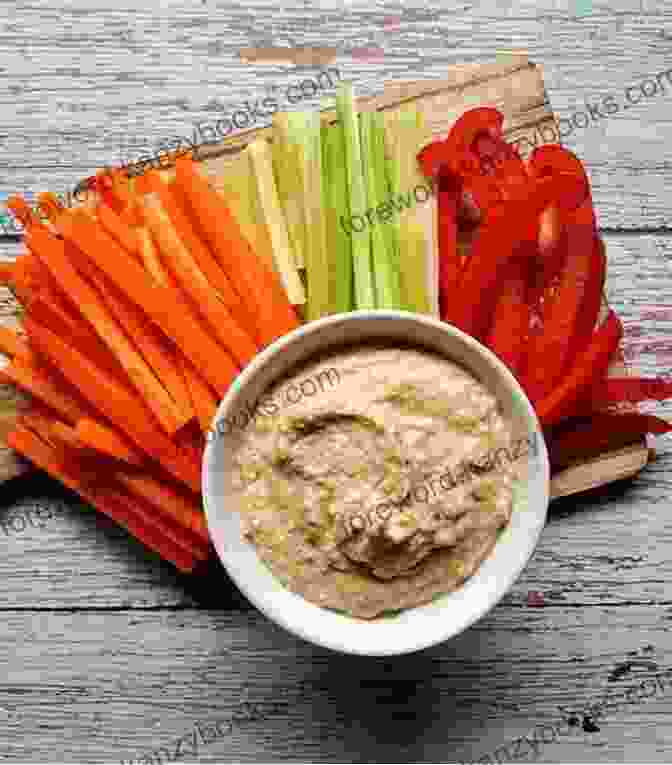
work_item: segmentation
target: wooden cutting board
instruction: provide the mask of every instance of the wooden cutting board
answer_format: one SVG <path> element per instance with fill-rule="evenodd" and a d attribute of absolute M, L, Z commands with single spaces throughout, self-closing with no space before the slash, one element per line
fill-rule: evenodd
<path fill-rule="evenodd" d="M 560 142 L 553 115 L 545 90 L 541 68 L 531 63 L 526 54 L 501 56 L 494 62 L 450 67 L 443 79 L 386 83 L 382 94 L 369 98 L 358 98 L 359 110 L 392 110 L 411 100 L 423 114 L 435 138 L 444 137 L 456 119 L 465 111 L 476 106 L 494 106 L 505 115 L 505 136 L 510 143 L 517 142 L 523 156 L 529 153 L 536 143 Z M 551 484 L 551 498 L 569 495 L 635 475 L 647 463 L 649 455 L 646 442 L 642 441 L 627 447 L 605 452 L 596 458 L 576 464 L 554 475 Z M 252 140 L 269 133 L 269 128 L 256 128 L 201 148 L 197 153 L 215 184 L 235 154 Z M 7 480 L 26 471 L 30 467 L 1 442 L 12 422 L 20 405 L 13 409 L 11 403 L 5 406 L 0 419 L 0 481 Z M 0 323 L 17 324 L 19 311 L 10 294 L 4 294 L 0 304 Z M 423 215 L 429 230 L 434 217 L 435 202 L 426 203 Z M 629 373 L 621 359 L 610 367 L 610 375 L 619 376 Z M 17 398 L 11 386 L 0 386 L 0 396 Z M 336 121 L 334 110 L 323 110 L 320 115 L 324 121 Z M 91 191 L 81 204 L 95 204 L 95 194 Z M 172 174 L 169 168 L 161 172 Z M 606 313 L 606 299 L 602 311 Z"/>

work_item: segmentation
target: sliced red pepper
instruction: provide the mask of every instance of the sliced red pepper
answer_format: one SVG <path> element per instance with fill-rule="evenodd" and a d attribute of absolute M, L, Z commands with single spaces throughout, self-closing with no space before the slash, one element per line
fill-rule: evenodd
<path fill-rule="evenodd" d="M 440 316 L 445 321 L 450 321 L 451 304 L 455 296 L 462 270 L 462 266 L 457 247 L 457 209 L 462 187 L 460 181 L 450 174 L 442 172 L 439 174 L 437 211 L 438 217 L 439 276 L 439 292 Z"/>
<path fill-rule="evenodd" d="M 585 201 L 585 207 L 581 208 L 578 220 L 582 222 L 591 222 L 596 229 L 596 223 L 590 190 L 589 180 L 584 166 L 580 159 L 570 151 L 561 146 L 553 144 L 546 144 L 534 149 L 528 160 L 531 175 L 538 178 L 546 177 L 561 173 L 566 173 L 584 178 L 587 188 L 587 195 Z"/>
<path fill-rule="evenodd" d="M 477 210 L 486 210 L 492 205 L 501 203 L 506 197 L 500 188 L 510 182 L 515 164 L 517 177 L 527 173 L 525 166 L 515 149 L 503 140 L 502 133 L 504 118 L 498 110 L 488 107 L 479 107 L 466 112 L 454 123 L 446 140 L 434 142 L 424 147 L 418 155 L 418 160 L 426 176 L 433 177 L 440 172 L 449 173 L 461 180 L 464 188 L 462 202 L 458 210 L 458 217 L 474 218 L 473 207 Z M 500 166 L 509 163 L 505 168 Z"/>
<path fill-rule="evenodd" d="M 588 393 L 597 380 L 606 378 L 608 367 L 622 337 L 623 329 L 618 316 L 610 310 L 606 320 L 594 333 L 588 347 L 580 354 L 567 374 L 556 388 L 541 400 L 535 408 L 539 418 L 544 425 L 549 426 L 575 414 L 577 405 Z M 546 359 L 540 358 L 537 363 L 545 364 Z"/>
<path fill-rule="evenodd" d="M 481 107 L 465 111 L 452 126 L 446 139 L 430 143 L 421 150 L 417 157 L 425 175 L 430 178 L 436 176 L 442 168 L 456 175 L 461 175 L 467 172 L 474 172 L 477 168 L 472 150 L 472 146 L 479 135 L 484 133 L 502 136 L 503 116 L 498 110 L 488 107 Z"/>
<path fill-rule="evenodd" d="M 588 231 L 589 239 L 585 244 L 566 251 L 565 260 L 554 296 L 546 296 L 542 311 L 542 329 L 530 339 L 526 373 L 527 391 L 533 401 L 539 401 L 550 393 L 576 358 L 586 347 L 590 341 L 600 313 L 603 287 L 606 273 L 606 259 L 603 246 Z M 562 236 L 560 246 L 567 247 L 567 236 Z"/>
<path fill-rule="evenodd" d="M 593 409 L 604 408 L 621 403 L 636 403 L 651 400 L 661 401 L 672 398 L 672 380 L 663 378 L 649 378 L 626 377 L 622 378 L 609 378 L 595 387 L 592 396 Z"/>
<path fill-rule="evenodd" d="M 575 209 L 559 206 L 556 221 L 552 217 L 555 211 L 545 211 L 543 232 L 546 236 L 550 227 L 555 227 L 554 238 L 543 252 L 544 239 L 540 236 L 539 249 L 543 256 L 554 259 L 550 264 L 542 260 L 543 282 L 543 304 L 541 308 L 542 329 L 531 337 L 526 375 L 528 392 L 534 401 L 538 401 L 550 393 L 577 356 L 586 346 L 590 340 L 600 312 L 606 269 L 606 256 L 596 231 L 589 181 L 584 167 L 576 156 L 561 146 L 545 145 L 535 150 L 530 159 L 530 171 L 536 179 L 558 178 L 572 176 L 583 183 L 584 199 L 574 199 Z M 562 263 L 553 291 L 547 291 L 556 277 L 555 270 Z M 543 365 L 537 364 L 537 359 L 544 359 Z"/>
<path fill-rule="evenodd" d="M 459 294 L 455 294 L 455 309 L 450 311 L 454 324 L 477 339 L 482 339 L 494 308 L 496 287 L 500 268 L 514 255 L 530 254 L 535 250 L 538 237 L 540 213 L 550 204 L 564 204 L 580 197 L 581 182 L 568 175 L 529 181 L 523 192 L 503 204 L 488 211 L 488 216 L 481 226 L 472 246 L 471 256 L 465 265 L 460 283 Z"/>
<path fill-rule="evenodd" d="M 663 434 L 672 431 L 672 425 L 657 417 L 636 412 L 627 413 L 601 413 L 588 418 L 573 422 L 568 422 L 561 427 L 553 429 L 545 435 L 552 470 L 557 471 L 577 461 L 582 461 L 606 450 L 620 448 L 639 441 L 648 433 Z"/>
<path fill-rule="evenodd" d="M 525 355 L 530 318 L 530 307 L 528 301 L 528 265 L 521 258 L 514 258 L 505 266 L 501 285 L 495 306 L 492 325 L 487 336 L 486 344 L 507 366 L 517 379 L 521 380 L 523 362 Z"/>

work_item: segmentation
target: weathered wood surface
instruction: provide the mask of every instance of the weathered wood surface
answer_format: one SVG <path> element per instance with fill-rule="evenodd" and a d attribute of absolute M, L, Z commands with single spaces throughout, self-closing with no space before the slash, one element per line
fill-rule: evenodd
<path fill-rule="evenodd" d="M 259 718 L 233 725 L 231 733 L 181 759 L 189 761 L 466 761 L 490 753 L 540 724 L 562 722 L 560 706 L 580 709 L 613 688 L 622 690 L 671 665 L 669 642 L 672 574 L 669 511 L 671 450 L 666 439 L 658 439 L 658 459 L 632 480 L 555 503 L 535 557 L 504 602 L 464 636 L 427 652 L 392 661 L 343 657 L 312 647 L 282 632 L 249 607 L 221 572 L 199 581 L 185 580 L 118 529 L 42 478 L 2 486 L 1 528 L 0 722 L 3 757 L 16 762 L 116 762 L 144 756 L 193 732 L 195 724 L 229 719 L 244 696 L 260 705 Z M 449 63 L 489 58 L 499 49 L 529 49 L 531 59 L 544 65 L 544 77 L 554 110 L 561 115 L 669 67 L 672 4 L 614 0 L 577 20 L 549 3 L 413 8 L 329 1 L 310 11 L 296 4 L 284 17 L 255 0 L 239 10 L 187 1 L 162 12 L 156 4 L 81 1 L 52 5 L 0 4 L 0 44 L 3 159 L 0 198 L 14 191 L 65 190 L 118 154 L 119 141 L 128 137 L 190 135 L 192 122 L 214 118 L 202 105 L 210 95 L 232 110 L 269 84 L 300 80 L 311 70 L 245 65 L 236 58 L 239 47 L 270 44 L 290 35 L 301 45 L 365 46 L 378 33 L 386 58 L 369 65 L 342 53 L 334 63 L 372 94 L 383 80 L 440 77 Z M 642 350 L 635 362 L 644 373 L 670 373 L 672 352 L 649 347 L 669 339 L 672 316 L 652 312 L 672 297 L 669 195 L 671 87 L 664 94 L 573 134 L 567 144 L 587 160 L 609 255 L 608 300 L 626 320 L 626 341 Z M 539 751 L 538 762 L 668 762 L 671 756 L 672 688 L 609 712 L 594 726 L 589 718 Z M 32 526 L 17 519 L 39 500 L 51 509 Z M 545 608 L 526 607 L 530 589 L 544 593 Z M 157 35 L 157 18 L 170 21 L 164 42 Z M 383 30 L 384 20 L 401 15 L 399 30 Z M 191 74 L 196 58 L 205 66 L 205 75 Z M 18 245 L 4 241 L 3 256 L 13 255 Z M 648 407 L 670 417 L 671 404 Z M 73 133 L 58 143 L 55 129 Z"/>

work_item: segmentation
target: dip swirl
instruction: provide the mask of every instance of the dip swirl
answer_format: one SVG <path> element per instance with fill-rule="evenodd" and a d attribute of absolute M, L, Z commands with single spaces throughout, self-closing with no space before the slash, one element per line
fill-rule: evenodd
<path fill-rule="evenodd" d="M 461 585 L 475 571 L 492 548 L 511 515 L 514 481 L 521 475 L 514 459 L 495 459 L 492 454 L 511 453 L 513 427 L 502 415 L 495 396 L 462 367 L 433 353 L 413 349 L 367 347 L 343 351 L 304 368 L 268 393 L 282 401 L 282 391 L 307 375 L 319 376 L 326 369 L 338 369 L 338 383 L 273 415 L 258 415 L 237 440 L 227 505 L 241 511 L 244 536 L 255 545 L 260 558 L 287 587 L 312 602 L 365 619 L 422 604 Z"/>

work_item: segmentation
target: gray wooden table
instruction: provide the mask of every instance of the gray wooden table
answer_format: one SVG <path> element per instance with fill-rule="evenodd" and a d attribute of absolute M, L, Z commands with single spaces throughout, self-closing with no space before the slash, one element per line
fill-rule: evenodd
<path fill-rule="evenodd" d="M 672 752 L 672 647 L 672 536 L 669 440 L 658 441 L 658 459 L 635 479 L 592 494 L 555 502 L 536 554 L 512 592 L 490 615 L 459 638 L 431 650 L 392 660 L 346 657 L 313 647 L 281 631 L 250 607 L 218 566 L 200 579 L 183 578 L 112 524 L 44 477 L 18 480 L 0 488 L 0 758 L 16 762 L 318 761 L 363 762 L 431 761 L 670 762 Z M 331 45 L 339 48 L 335 64 L 364 94 L 375 93 L 385 79 L 440 77 L 447 64 L 493 58 L 498 51 L 526 50 L 543 68 L 555 113 L 570 120 L 565 143 L 587 161 L 609 257 L 608 299 L 625 319 L 628 354 L 645 373 L 669 373 L 671 312 L 662 311 L 672 295 L 670 196 L 672 192 L 672 78 L 664 78 L 672 59 L 672 3 L 651 0 L 542 3 L 414 3 L 325 0 L 318 9 L 299 3 L 283 8 L 255 0 L 233 9 L 228 3 L 196 0 L 148 3 L 115 0 L 7 1 L 0 3 L 1 199 L 14 192 L 65 191 L 100 167 L 153 150 L 158 140 L 193 134 L 194 126 L 230 112 L 314 73 L 309 67 L 242 64 L 237 49 L 255 45 Z M 593 110 L 608 95 L 620 106 L 613 114 Z M 11 256 L 20 245 L 5 235 L 1 253 Z M 373 60 L 364 60 L 363 47 L 383 49 Z M 648 408 L 672 418 L 671 404 Z M 318 107 L 318 98 L 302 101 L 301 108 Z"/>

